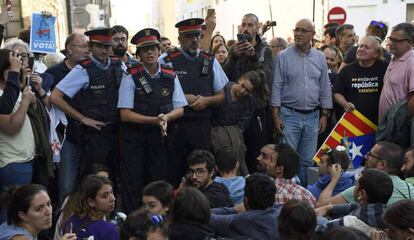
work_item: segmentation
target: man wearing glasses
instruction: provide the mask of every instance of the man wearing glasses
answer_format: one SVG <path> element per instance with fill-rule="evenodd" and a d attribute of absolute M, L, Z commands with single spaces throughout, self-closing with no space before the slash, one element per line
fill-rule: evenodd
<path fill-rule="evenodd" d="M 189 167 L 186 174 L 184 186 L 193 186 L 199 189 L 206 196 L 209 201 L 211 208 L 226 207 L 232 206 L 232 203 L 228 189 L 223 184 L 213 181 L 214 170 L 215 164 L 215 159 L 212 153 L 208 151 L 204 150 L 194 150 L 187 158 L 188 165 Z"/>
<path fill-rule="evenodd" d="M 318 132 L 323 132 L 327 125 L 327 120 L 329 116 L 329 111 L 332 107 L 332 99 L 330 81 L 328 77 L 328 70 L 324 54 L 310 46 L 315 33 L 314 23 L 306 18 L 298 21 L 293 31 L 295 42 L 294 46 L 290 47 L 279 53 L 275 59 L 273 74 L 273 83 L 271 95 L 271 100 L 274 124 L 277 131 L 286 139 L 287 143 L 299 153 L 300 157 L 300 170 L 298 175 L 303 186 L 307 186 L 307 168 L 314 165 L 313 157 L 316 151 L 317 144 Z"/>
<path fill-rule="evenodd" d="M 78 140 L 78 124 L 76 124 L 76 120 L 69 115 L 67 115 L 66 138 L 62 146 L 60 153 L 60 161 L 58 170 L 59 196 L 59 203 L 62 203 L 65 197 L 68 194 L 73 191 L 76 183 L 76 178 L 78 173 L 80 149 L 77 144 Z M 69 35 L 65 42 L 65 47 L 66 57 L 63 62 L 57 64 L 47 69 L 45 73 L 51 74 L 53 77 L 53 81 L 51 87 L 52 91 L 55 87 L 79 62 L 88 58 L 90 53 L 87 42 L 87 38 L 84 34 L 74 33 Z M 56 130 L 63 136 L 65 132 L 65 127 L 61 123 Z M 65 100 L 72 106 L 76 105 L 70 97 L 65 97 Z"/>
<path fill-rule="evenodd" d="M 387 204 L 389 205 L 400 200 L 407 199 L 413 199 L 414 195 L 414 187 L 410 184 L 407 183 L 398 176 L 403 165 L 404 153 L 401 147 L 393 143 L 387 142 L 377 142 L 369 152 L 365 156 L 365 168 L 375 168 L 386 172 L 391 178 L 394 188 L 393 193 Z M 320 206 L 331 204 L 352 203 L 356 203 L 355 196 L 354 187 L 351 187 L 330 199 L 319 199 Z"/>
<path fill-rule="evenodd" d="M 115 33 L 112 37 L 112 39 L 116 44 L 116 45 L 112 47 L 113 54 L 118 57 L 123 61 L 127 68 L 129 68 L 137 65 L 138 64 L 138 60 L 134 59 L 127 51 L 128 47 L 128 39 L 129 33 L 126 28 L 120 25 L 116 25 L 111 28 L 115 31 Z"/>
<path fill-rule="evenodd" d="M 406 115 L 406 119 L 409 119 L 414 116 L 414 73 L 413 69 L 414 63 L 414 52 L 413 48 L 414 38 L 414 26 L 409 23 L 401 23 L 393 27 L 392 31 L 388 39 L 390 44 L 390 52 L 394 55 L 387 69 L 384 79 L 384 85 L 381 94 L 379 104 L 379 121 L 383 118 L 386 111 L 393 105 L 403 100 L 407 100 L 408 102 Z"/>

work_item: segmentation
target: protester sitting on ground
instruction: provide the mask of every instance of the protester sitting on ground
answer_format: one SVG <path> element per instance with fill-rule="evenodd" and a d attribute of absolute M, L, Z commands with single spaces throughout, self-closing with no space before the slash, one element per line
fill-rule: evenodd
<path fill-rule="evenodd" d="M 58 218 L 56 224 L 54 236 L 54 240 L 59 240 L 63 234 L 64 229 L 62 223 L 66 222 L 74 213 L 74 211 L 79 195 L 78 196 L 79 191 L 76 190 L 66 196 L 61 206 L 60 212 L 58 214 Z M 97 163 L 93 163 L 87 170 L 87 175 L 80 178 L 81 179 L 90 175 L 94 175 L 107 178 L 111 177 L 111 173 L 109 169 L 101 164 Z M 117 214 L 115 212 L 114 215 L 111 219 Z"/>
<path fill-rule="evenodd" d="M 168 240 L 168 236 L 167 229 L 164 222 L 164 218 L 160 215 L 154 215 L 146 209 L 144 210 L 135 210 L 129 214 L 127 220 L 123 224 L 120 230 L 120 240 Z"/>
<path fill-rule="evenodd" d="M 259 96 L 265 98 L 269 95 L 269 92 L 266 83 L 264 71 L 256 70 L 258 71 L 249 71 L 242 75 L 238 81 L 236 82 L 229 81 L 224 88 L 225 94 L 225 100 L 224 104 L 218 107 L 214 108 L 212 116 L 211 145 L 212 151 L 215 155 L 219 148 L 226 147 L 231 148 L 236 152 L 239 163 L 239 172 L 243 177 L 249 173 L 248 167 L 245 158 L 246 147 L 243 135 L 247 130 L 250 124 L 252 119 L 257 120 L 253 117 L 256 108 L 255 103 L 255 97 Z"/>
<path fill-rule="evenodd" d="M 371 232 L 377 228 L 384 228 L 384 224 L 381 218 L 382 213 L 385 211 L 387 202 L 388 202 L 393 192 L 393 184 L 391 179 L 388 174 L 378 169 L 371 168 L 373 169 L 365 169 L 356 183 L 354 193 L 355 199 L 358 203 L 330 205 L 315 209 L 316 213 L 320 216 L 324 217 L 330 215 L 333 220 L 317 227 L 317 233 L 323 233 L 332 228 L 338 226 L 354 227 L 364 232 L 369 236 Z"/>
<path fill-rule="evenodd" d="M 237 176 L 238 169 L 240 164 L 235 151 L 229 148 L 223 147 L 216 154 L 216 169 L 220 176 L 215 177 L 214 181 L 222 184 L 226 186 L 229 191 L 232 201 L 233 205 L 240 204 L 243 200 L 244 196 L 245 178 L 241 176 Z"/>
<path fill-rule="evenodd" d="M 172 204 L 173 186 L 165 181 L 159 180 L 160 181 L 155 181 L 148 184 L 143 190 L 143 203 L 152 215 L 159 215 L 166 216 L 169 212 L 171 204 Z"/>
<path fill-rule="evenodd" d="M 7 221 L 0 225 L 0 239 L 23 240 L 36 240 L 39 233 L 50 228 L 52 225 L 52 208 L 51 201 L 47 192 L 43 186 L 36 184 L 30 184 L 14 189 L 10 189 L 8 193 L 9 200 L 8 202 Z M 75 234 L 71 233 L 66 233 L 60 240 L 73 240 L 77 239 Z"/>
<path fill-rule="evenodd" d="M 376 231 L 372 233 L 371 238 L 373 240 L 381 240 L 389 238 L 393 240 L 406 240 L 413 239 L 414 235 L 414 200 L 402 200 L 395 203 L 388 207 L 383 216 L 387 231 Z"/>
<path fill-rule="evenodd" d="M 116 225 L 107 221 L 108 217 L 115 209 L 115 197 L 112 190 L 112 183 L 108 178 L 94 175 L 90 175 L 85 178 L 79 186 L 78 191 L 74 205 L 73 214 L 67 221 L 63 223 L 63 233 L 71 232 L 77 234 L 79 239 L 87 238 L 92 236 L 96 240 L 119 240 L 119 235 L 116 228 Z"/>
<path fill-rule="evenodd" d="M 406 150 L 403 164 L 401 168 L 401 172 L 403 173 L 406 182 L 412 184 L 410 185 L 414 185 L 414 147 L 410 147 L 410 148 Z"/>
<path fill-rule="evenodd" d="M 185 182 L 180 185 L 185 186 L 193 186 L 199 189 L 207 198 L 209 202 L 211 208 L 222 207 L 228 207 L 232 206 L 232 201 L 228 190 L 223 184 L 213 181 L 215 161 L 213 154 L 208 151 L 204 150 L 194 150 L 187 158 L 189 168 L 188 168 Z"/>
<path fill-rule="evenodd" d="M 338 240 L 371 240 L 365 233 L 360 230 L 354 228 L 348 227 L 334 227 L 326 232 L 320 239 L 323 240 L 333 240 L 331 239 Z"/>
<path fill-rule="evenodd" d="M 315 183 L 307 186 L 307 188 L 313 195 L 317 200 L 321 194 L 323 199 L 329 196 L 334 196 L 347 189 L 350 187 L 355 185 L 355 179 L 354 174 L 346 172 L 350 163 L 350 159 L 346 150 L 343 146 L 339 146 L 335 149 L 329 149 L 321 156 L 321 160 L 318 164 L 319 168 L 319 172 L 318 173 L 320 177 Z M 315 204 L 318 205 L 318 202 Z"/>
<path fill-rule="evenodd" d="M 386 172 L 390 177 L 392 181 L 394 189 L 392 195 L 387 204 L 391 204 L 400 200 L 407 199 L 412 199 L 414 196 L 414 187 L 401 179 L 398 175 L 402 166 L 404 157 L 402 148 L 393 143 L 387 142 L 377 142 L 370 151 L 366 153 L 365 158 L 366 159 L 365 168 L 375 168 Z M 320 195 L 318 202 L 319 207 L 329 204 L 352 203 L 356 203 L 354 195 L 354 187 L 351 187 L 337 195 L 330 198 L 330 197 L 323 199 Z"/>
<path fill-rule="evenodd" d="M 220 64 L 220 65 L 224 66 L 222 65 L 226 62 L 228 55 L 228 51 L 229 51 L 228 47 L 224 44 L 218 44 L 220 45 L 216 45 L 212 50 L 212 52 L 215 56 L 215 57 Z"/>
<path fill-rule="evenodd" d="M 283 206 L 281 210 L 280 214 L 278 218 L 278 224 L 280 240 L 314 240 L 314 234 L 317 221 L 315 212 L 311 206 L 307 203 L 296 199 L 293 199 L 286 202 Z"/>
<path fill-rule="evenodd" d="M 182 187 L 179 191 L 172 205 L 169 219 L 170 223 L 168 226 L 168 232 L 169 240 L 196 240 L 205 239 L 205 237 L 214 237 L 214 231 L 210 228 L 207 225 L 210 219 L 210 209 L 209 202 L 205 195 L 196 188 L 192 187 Z"/>
<path fill-rule="evenodd" d="M 271 178 L 265 174 L 255 173 L 246 177 L 245 194 L 243 201 L 243 205 L 240 204 L 233 208 L 216 208 L 211 210 L 211 216 L 209 226 L 216 231 L 216 235 L 228 237 L 233 237 L 242 236 L 249 237 L 253 239 L 269 240 L 278 239 L 277 224 L 277 218 L 280 212 L 282 205 L 274 205 L 274 197 L 276 192 L 276 188 Z"/>
<path fill-rule="evenodd" d="M 268 144 L 261 149 L 261 161 L 265 161 L 266 173 L 275 179 L 276 191 L 276 198 L 275 203 L 282 204 L 286 203 L 288 200 L 295 199 L 307 202 L 313 207 L 315 205 L 316 201 L 315 197 L 305 188 L 293 182 L 292 180 L 299 171 L 299 157 L 297 152 L 289 145 L 284 143 L 278 144 Z"/>

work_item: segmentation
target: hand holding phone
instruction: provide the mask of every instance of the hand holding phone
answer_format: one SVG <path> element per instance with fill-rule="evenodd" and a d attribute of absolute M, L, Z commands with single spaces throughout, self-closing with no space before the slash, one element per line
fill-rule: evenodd
<path fill-rule="evenodd" d="M 247 40 L 247 36 L 245 34 L 241 33 L 239 33 L 238 35 L 237 33 L 237 38 L 238 42 L 246 42 Z"/>

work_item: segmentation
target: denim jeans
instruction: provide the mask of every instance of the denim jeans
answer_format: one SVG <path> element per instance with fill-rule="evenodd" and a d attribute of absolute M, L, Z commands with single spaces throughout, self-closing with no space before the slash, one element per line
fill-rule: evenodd
<path fill-rule="evenodd" d="M 73 191 L 76 185 L 79 169 L 80 150 L 79 145 L 71 142 L 66 139 L 63 144 L 60 153 L 60 159 L 58 171 L 58 179 L 59 187 L 58 185 L 59 199 L 59 203 L 61 204 L 67 195 Z"/>
<path fill-rule="evenodd" d="M 316 152 L 318 134 L 319 122 L 319 111 L 315 111 L 307 114 L 303 114 L 287 108 L 282 106 L 280 109 L 280 117 L 283 124 L 283 131 L 285 138 L 286 142 L 291 146 L 298 152 L 300 161 L 300 168 L 298 176 L 303 186 L 307 186 L 307 168 L 314 165 L 313 157 Z"/>
<path fill-rule="evenodd" d="M 33 169 L 33 161 L 22 163 L 12 163 L 0 169 L 0 190 L 3 191 L 6 187 L 16 185 L 21 186 L 32 183 Z M 6 211 L 2 208 L 5 206 L 1 206 L 2 210 L 0 212 L 0 224 L 6 220 Z"/>

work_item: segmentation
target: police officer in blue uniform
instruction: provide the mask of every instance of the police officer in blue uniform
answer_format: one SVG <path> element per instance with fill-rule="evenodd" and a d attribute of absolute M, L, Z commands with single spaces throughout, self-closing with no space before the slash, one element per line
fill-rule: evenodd
<path fill-rule="evenodd" d="M 51 102 L 59 108 L 66 114 L 78 121 L 81 125 L 80 131 L 81 156 L 80 171 L 81 177 L 92 163 L 100 163 L 111 169 L 117 170 L 117 159 L 119 155 L 118 137 L 119 133 L 119 112 L 117 108 L 119 86 L 125 66 L 119 59 L 115 58 L 109 57 L 110 49 L 114 44 L 112 40 L 113 30 L 109 28 L 104 28 L 84 32 L 89 38 L 88 44 L 91 54 L 90 58 L 82 61 L 71 70 L 57 85 L 53 91 L 51 97 Z M 74 99 L 74 108 L 65 101 L 64 96 Z"/>
<path fill-rule="evenodd" d="M 172 67 L 157 63 L 160 49 L 159 44 L 160 35 L 156 29 L 146 28 L 135 34 L 131 41 L 137 47 L 136 54 L 141 59 L 141 64 L 128 69 L 129 75 L 123 77 L 120 89 L 120 96 L 118 104 L 122 123 L 121 128 L 121 185 L 122 206 L 127 214 L 141 205 L 142 191 L 145 185 L 154 180 L 166 179 L 167 173 L 167 156 L 166 141 L 169 123 L 182 116 L 184 112 L 183 107 L 187 105 L 187 102 L 179 82 Z"/>
<path fill-rule="evenodd" d="M 200 43 L 201 25 L 204 21 L 203 19 L 195 18 L 179 21 L 175 26 L 178 28 L 179 35 L 180 49 L 173 49 L 161 55 L 159 59 L 159 63 L 167 63 L 174 67 L 179 79 L 189 105 L 184 108 L 184 116 L 177 122 L 175 134 L 169 161 L 169 180 L 173 185 L 177 186 L 184 175 L 187 167 L 186 158 L 193 150 L 198 149 L 210 150 L 211 142 L 211 107 L 215 105 L 219 105 L 224 103 L 224 87 L 228 81 L 226 76 L 220 65 L 213 56 L 199 49 Z"/>

